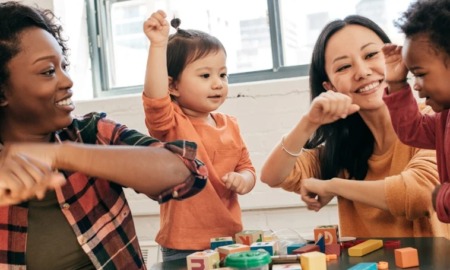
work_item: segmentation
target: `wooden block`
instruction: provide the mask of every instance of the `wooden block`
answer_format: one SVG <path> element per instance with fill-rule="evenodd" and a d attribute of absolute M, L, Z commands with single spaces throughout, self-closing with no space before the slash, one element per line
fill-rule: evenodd
<path fill-rule="evenodd" d="M 339 244 L 330 244 L 325 246 L 325 254 L 332 254 L 338 256 L 340 256 L 341 252 L 341 245 Z"/>
<path fill-rule="evenodd" d="M 219 266 L 220 262 L 219 253 L 216 251 L 210 250 L 206 250 L 204 251 L 196 252 L 192 254 L 191 254 L 186 257 L 188 270 L 204 270 L 217 269 Z"/>
<path fill-rule="evenodd" d="M 335 260 L 337 259 L 337 255 L 335 254 L 326 254 L 326 261 Z"/>
<path fill-rule="evenodd" d="M 220 246 L 229 245 L 234 243 L 232 237 L 218 237 L 216 238 L 211 238 L 210 241 L 210 248 L 213 250 Z"/>
<path fill-rule="evenodd" d="M 309 252 L 301 254 L 300 257 L 301 264 L 302 270 L 326 270 L 327 268 L 326 258 L 325 254 L 317 251 L 312 251 L 314 252 Z"/>
<path fill-rule="evenodd" d="M 397 267 L 404 268 L 419 266 L 418 254 L 417 249 L 410 247 L 406 247 L 404 248 L 396 249 L 394 250 L 395 254 L 395 263 Z"/>
<path fill-rule="evenodd" d="M 263 236 L 264 234 L 262 230 L 245 230 L 243 231 L 235 234 L 235 242 L 238 243 L 250 246 L 252 243 L 257 242 L 262 242 Z"/>
<path fill-rule="evenodd" d="M 316 245 L 311 244 L 307 244 L 297 249 L 293 250 L 293 254 L 302 254 L 308 252 L 316 251 L 320 251 L 320 247 Z"/>
<path fill-rule="evenodd" d="M 268 252 L 271 256 L 277 255 L 279 253 L 278 250 L 278 245 L 276 241 L 272 241 L 270 242 L 255 242 L 250 245 L 250 250 L 256 250 L 263 249 Z"/>
<path fill-rule="evenodd" d="M 316 243 L 322 235 L 324 238 L 325 245 L 332 244 L 337 244 L 338 242 L 339 234 L 338 225 L 324 225 L 320 226 L 317 226 L 314 230 L 314 238 Z"/>
<path fill-rule="evenodd" d="M 320 250 L 320 252 L 325 253 L 325 239 L 323 235 L 321 235 L 317 241 L 316 240 L 315 245 L 319 246 Z"/>
<path fill-rule="evenodd" d="M 233 244 L 224 246 L 222 246 L 218 247 L 217 250 L 219 254 L 221 260 L 225 259 L 225 257 L 229 254 L 235 253 L 238 252 L 248 251 L 250 250 L 250 246 L 238 243 Z"/>
<path fill-rule="evenodd" d="M 298 263 L 294 263 L 296 264 L 276 264 L 272 265 L 272 270 L 302 270 L 301 265 Z"/>
<path fill-rule="evenodd" d="M 292 254 L 293 251 L 294 250 L 304 246 L 306 245 L 303 243 L 294 243 L 296 244 L 291 244 L 287 246 L 287 254 Z"/>
<path fill-rule="evenodd" d="M 366 262 L 364 263 L 359 263 L 354 266 L 350 268 L 347 269 L 349 270 L 377 270 L 377 263 L 373 262 Z"/>
<path fill-rule="evenodd" d="M 349 248 L 348 251 L 349 256 L 363 256 L 367 254 L 383 247 L 383 241 L 381 240 L 374 239 L 370 239 Z"/>

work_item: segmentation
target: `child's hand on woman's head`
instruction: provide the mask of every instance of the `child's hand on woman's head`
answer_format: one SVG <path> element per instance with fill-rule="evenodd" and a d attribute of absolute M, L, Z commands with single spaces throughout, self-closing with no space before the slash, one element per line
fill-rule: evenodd
<path fill-rule="evenodd" d="M 229 172 L 222 177 L 222 181 L 223 181 L 227 189 L 234 191 L 239 194 L 242 195 L 247 193 L 253 186 L 252 184 L 252 187 L 247 187 L 247 182 L 241 174 L 236 172 Z"/>
<path fill-rule="evenodd" d="M 355 104 L 352 104 L 352 99 L 348 96 L 341 93 L 330 90 L 326 92 L 322 93 L 312 101 L 307 117 L 311 123 L 318 126 L 334 122 L 340 119 L 345 118 L 349 115 L 353 114 L 359 110 L 359 106 Z"/>
<path fill-rule="evenodd" d="M 386 44 L 382 47 L 382 51 L 384 55 L 385 61 L 385 81 L 389 83 L 397 83 L 399 84 L 406 83 L 406 79 L 408 71 L 403 61 L 401 51 L 402 53 L 402 46 L 397 45 L 393 44 Z"/>
<path fill-rule="evenodd" d="M 167 45 L 170 26 L 166 19 L 166 15 L 164 11 L 160 10 L 152 14 L 144 23 L 143 28 L 144 32 L 150 41 L 152 46 L 165 46 Z"/>
<path fill-rule="evenodd" d="M 34 198 L 43 199 L 47 190 L 52 190 L 62 185 L 66 182 L 64 176 L 60 173 L 54 172 L 51 167 L 35 159 L 21 155 L 2 155 L 0 169 L 0 206 L 16 204 Z"/>
<path fill-rule="evenodd" d="M 309 210 L 319 211 L 322 207 L 326 205 L 334 198 L 334 194 L 327 192 L 327 186 L 329 183 L 329 181 L 312 178 L 308 178 L 310 179 L 305 179 L 301 180 L 301 197 L 302 201 L 304 201 L 307 206 Z"/>

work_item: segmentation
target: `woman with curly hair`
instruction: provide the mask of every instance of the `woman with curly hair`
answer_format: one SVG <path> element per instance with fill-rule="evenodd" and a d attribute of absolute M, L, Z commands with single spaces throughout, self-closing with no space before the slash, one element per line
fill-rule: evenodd
<path fill-rule="evenodd" d="M 61 28 L 50 11 L 28 6 L 15 1 L 0 3 L 0 269 L 146 269 L 136 234 L 131 212 L 124 193 L 124 188 L 129 187 L 162 203 L 170 199 L 182 199 L 195 194 L 206 185 L 206 167 L 196 159 L 196 143 L 180 141 L 164 143 L 106 118 L 104 113 L 90 113 L 80 117 L 71 116 L 74 106 L 71 98 L 73 83 L 68 74 L 67 48 L 61 36 Z"/>

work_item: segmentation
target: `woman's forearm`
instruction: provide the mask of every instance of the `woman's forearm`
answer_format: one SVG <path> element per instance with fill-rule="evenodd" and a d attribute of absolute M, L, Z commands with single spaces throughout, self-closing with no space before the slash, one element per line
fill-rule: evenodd
<path fill-rule="evenodd" d="M 189 177 L 191 173 L 180 157 L 165 148 L 137 146 L 118 146 L 108 147 L 95 145 L 77 144 L 70 143 L 66 144 L 54 145 L 58 148 L 56 161 L 54 165 L 56 168 L 74 171 L 79 171 L 89 175 L 106 179 L 127 187 L 133 188 L 137 191 L 151 196 L 155 196 L 167 189 L 181 183 Z"/>
<path fill-rule="evenodd" d="M 340 196 L 349 200 L 365 204 L 384 210 L 388 210 L 386 199 L 385 186 L 385 181 L 381 180 L 377 180 L 373 181 L 367 180 L 360 181 L 356 180 L 350 180 L 339 178 L 335 178 L 326 181 L 330 181 L 328 188 L 328 192 L 336 196 Z"/>
<path fill-rule="evenodd" d="M 304 116 L 302 118 L 292 131 L 283 137 L 282 142 L 280 141 L 274 148 L 264 163 L 261 172 L 261 181 L 271 186 L 275 186 L 281 183 L 289 174 L 295 165 L 297 158 L 291 154 L 299 153 L 309 138 L 319 126 L 315 126 L 310 124 Z"/>

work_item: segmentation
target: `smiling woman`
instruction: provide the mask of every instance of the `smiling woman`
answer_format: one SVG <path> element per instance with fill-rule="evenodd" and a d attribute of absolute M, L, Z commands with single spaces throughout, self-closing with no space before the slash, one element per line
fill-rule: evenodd
<path fill-rule="evenodd" d="M 338 197 L 339 220 L 341 236 L 374 237 L 449 236 L 449 226 L 439 222 L 431 203 L 431 192 L 438 183 L 435 152 L 406 146 L 399 141 L 393 129 L 388 110 L 382 98 L 384 89 L 387 85 L 384 81 L 384 59 L 381 49 L 390 40 L 380 27 L 365 17 L 354 15 L 341 20 L 335 20 L 326 25 L 319 36 L 314 48 L 310 71 L 311 103 L 309 110 L 273 150 L 263 166 L 261 176 L 262 181 L 272 186 L 299 193 L 310 210 L 318 211 L 334 197 Z"/>
<path fill-rule="evenodd" d="M 161 203 L 174 199 L 181 200 L 196 194 L 206 185 L 206 167 L 196 158 L 196 144 L 188 141 L 161 142 L 106 118 L 105 113 L 93 112 L 80 117 L 73 116 L 74 105 L 71 100 L 73 83 L 68 75 L 65 42 L 61 37 L 61 28 L 50 11 L 24 5 L 14 1 L 0 3 L 0 88 L 0 268 L 59 269 L 145 269 L 129 207 L 123 191 L 123 187 L 129 187 Z M 48 260 L 48 254 L 52 254 L 52 260 Z"/>

